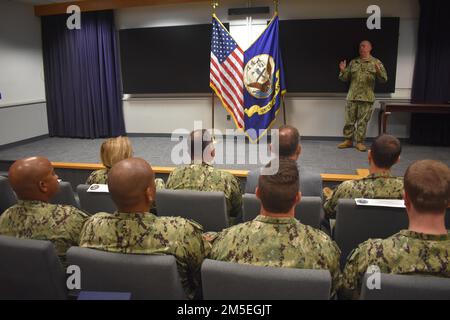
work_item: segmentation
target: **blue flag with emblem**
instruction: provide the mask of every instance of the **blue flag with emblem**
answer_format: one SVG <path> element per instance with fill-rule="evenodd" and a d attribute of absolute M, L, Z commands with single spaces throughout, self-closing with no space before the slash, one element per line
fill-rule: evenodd
<path fill-rule="evenodd" d="M 245 131 L 251 141 L 256 142 L 266 133 L 275 120 L 278 113 L 281 109 L 282 97 L 286 92 L 281 54 L 279 48 L 279 39 L 278 35 L 279 25 L 279 18 L 276 14 L 265 30 L 259 37 L 244 53 L 244 72 L 243 76 L 244 88 L 244 123 Z"/>

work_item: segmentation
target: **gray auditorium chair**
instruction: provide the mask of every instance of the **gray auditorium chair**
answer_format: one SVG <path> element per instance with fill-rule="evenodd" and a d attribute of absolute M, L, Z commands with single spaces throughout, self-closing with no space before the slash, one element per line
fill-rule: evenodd
<path fill-rule="evenodd" d="M 116 211 L 117 209 L 111 198 L 109 193 L 86 192 L 91 185 L 81 184 L 77 186 L 77 193 L 79 198 L 81 209 L 92 215 L 98 212 L 105 212 L 112 213 Z"/>
<path fill-rule="evenodd" d="M 204 300 L 328 300 L 330 297 L 331 283 L 331 276 L 329 270 L 319 270 L 267 267 L 248 265 L 205 259 L 201 268 L 203 294 Z"/>
<path fill-rule="evenodd" d="M 22 239 L 6 236 L 0 236 L 0 299 L 67 299 L 65 273 L 52 243 L 49 241 Z"/>
<path fill-rule="evenodd" d="M 380 289 L 369 289 L 366 285 L 369 274 L 364 275 L 360 299 L 363 300 L 450 300 L 450 278 L 445 278 L 423 275 L 406 275 L 386 274 L 380 273 Z"/>
<path fill-rule="evenodd" d="M 131 299 L 135 300 L 174 299 L 185 299 L 185 295 L 181 283 L 177 269 L 176 261 L 174 257 L 170 255 L 145 255 L 114 253 L 78 247 L 71 247 L 67 253 L 67 259 L 69 264 L 78 265 L 81 270 L 81 290 L 86 291 L 127 292 L 131 293 Z"/>
<path fill-rule="evenodd" d="M 302 197 L 300 203 L 296 206 L 295 211 L 295 217 L 302 223 L 313 227 L 319 229 L 320 227 L 321 221 L 324 216 L 322 205 L 322 201 L 320 197 Z M 243 220 L 244 222 L 252 220 L 258 215 L 259 215 L 261 206 L 260 201 L 255 194 L 243 194 Z"/>
<path fill-rule="evenodd" d="M 80 206 L 75 197 L 75 194 L 70 183 L 65 181 L 58 182 L 60 187 L 58 192 L 54 195 L 50 201 L 51 203 L 56 204 L 69 205 L 74 206 L 78 208 L 80 208 Z"/>
<path fill-rule="evenodd" d="M 0 215 L 7 209 L 18 202 L 16 196 L 9 183 L 8 178 L 1 176 L 0 177 Z"/>
<path fill-rule="evenodd" d="M 379 207 L 357 206 L 354 199 L 340 199 L 337 204 L 336 221 L 334 232 L 334 239 L 341 250 L 341 268 L 344 268 L 348 254 L 361 243 L 371 238 L 386 238 L 408 227 L 408 218 L 405 209 L 401 208 Z"/>
<path fill-rule="evenodd" d="M 156 199 L 157 216 L 178 216 L 196 221 L 203 226 L 204 231 L 220 231 L 229 226 L 228 214 L 227 212 L 225 196 L 223 192 L 209 192 L 186 190 L 173 190 L 164 189 L 157 190 Z"/>

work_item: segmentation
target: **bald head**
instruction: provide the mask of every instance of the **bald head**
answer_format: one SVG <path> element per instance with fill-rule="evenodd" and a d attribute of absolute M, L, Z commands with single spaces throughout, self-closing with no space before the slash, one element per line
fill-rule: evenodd
<path fill-rule="evenodd" d="M 57 192 L 59 187 L 58 178 L 49 160 L 43 157 L 31 157 L 18 160 L 10 167 L 8 176 L 11 186 L 21 200 L 34 200 L 47 201 Z"/>
<path fill-rule="evenodd" d="M 108 173 L 108 183 L 109 191 L 113 200 L 121 212 L 148 211 L 151 203 L 154 199 L 155 193 L 155 177 L 152 169 L 148 162 L 140 158 L 129 158 L 116 163 Z"/>
<path fill-rule="evenodd" d="M 292 126 L 286 125 L 279 128 L 279 156 L 282 157 L 291 158 L 296 161 L 300 153 L 300 135 L 297 129 Z"/>

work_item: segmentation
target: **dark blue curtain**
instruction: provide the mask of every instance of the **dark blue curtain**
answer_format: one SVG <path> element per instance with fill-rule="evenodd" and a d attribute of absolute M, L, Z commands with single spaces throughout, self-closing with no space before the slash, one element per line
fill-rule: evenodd
<path fill-rule="evenodd" d="M 50 136 L 81 138 L 88 138 L 111 137 L 125 134 L 121 94 L 121 85 L 118 50 L 113 10 L 81 13 L 81 29 L 69 30 L 66 26 L 66 21 L 69 15 L 59 15 L 42 17 L 42 36 L 48 123 Z"/>
<path fill-rule="evenodd" d="M 446 0 L 420 0 L 420 15 L 418 41 L 418 48 L 414 73 L 414 77 L 412 93 L 412 101 L 419 103 L 436 103 L 441 104 L 450 103 L 450 18 L 448 17 L 450 13 L 450 1 Z M 416 144 L 439 145 L 443 145 L 450 146 L 450 115 L 446 114 L 413 114 L 411 121 L 411 142 Z"/>

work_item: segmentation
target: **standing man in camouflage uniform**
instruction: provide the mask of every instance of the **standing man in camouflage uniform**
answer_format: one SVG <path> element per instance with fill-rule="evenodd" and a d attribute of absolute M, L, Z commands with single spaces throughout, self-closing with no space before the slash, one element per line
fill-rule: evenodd
<path fill-rule="evenodd" d="M 325 195 L 326 199 L 324 205 L 325 212 L 328 218 L 335 218 L 336 209 L 338 200 L 344 198 L 351 199 L 358 198 L 381 199 L 401 199 L 403 190 L 403 179 L 400 177 L 394 177 L 391 173 L 391 167 L 399 161 L 401 150 L 401 145 L 398 139 L 390 135 L 380 135 L 373 143 L 368 153 L 369 169 L 370 175 L 362 179 L 345 181 L 338 186 L 334 191 L 330 191 Z"/>
<path fill-rule="evenodd" d="M 108 185 L 110 194 L 118 209 L 114 214 L 104 213 L 98 213 L 88 219 L 81 233 L 79 246 L 89 248 L 112 252 L 136 254 L 164 254 L 173 255 L 176 259 L 182 283 L 189 298 L 193 298 L 200 285 L 200 266 L 206 254 L 202 236 L 202 227 L 195 222 L 178 217 L 157 217 L 147 211 L 156 198 L 155 178 L 152 168 L 145 160 L 138 158 L 130 158 L 121 161 L 113 166 L 108 175 Z"/>
<path fill-rule="evenodd" d="M 81 230 L 85 221 L 88 216 L 82 211 L 70 205 L 61 205 L 51 204 L 47 202 L 57 193 L 59 186 L 58 177 L 55 173 L 54 169 L 48 159 L 41 157 L 32 157 L 18 160 L 10 167 L 8 176 L 11 186 L 16 193 L 19 199 L 18 203 L 5 211 L 0 217 L 0 234 L 14 237 L 41 240 L 50 240 L 54 245 L 57 253 L 63 263 L 65 263 L 65 255 L 67 250 L 72 246 L 77 246 Z"/>
<path fill-rule="evenodd" d="M 340 250 L 328 235 L 317 229 L 302 224 L 294 218 L 295 205 L 301 201 L 301 194 L 299 190 L 299 175 L 296 162 L 288 159 L 280 159 L 279 170 L 276 175 L 260 175 L 256 195 L 261 201 L 261 214 L 252 221 L 240 224 L 224 230 L 211 239 L 212 243 L 210 258 L 216 260 L 255 265 L 307 269 L 324 269 L 330 271 L 332 278 L 332 296 L 338 287 L 340 274 L 339 264 Z"/>
<path fill-rule="evenodd" d="M 239 221 L 241 219 L 242 195 L 239 180 L 230 173 L 214 168 L 211 164 L 215 156 L 215 150 L 213 144 L 212 138 L 207 129 L 191 131 L 190 138 L 190 153 L 192 164 L 185 166 L 176 168 L 170 175 L 166 183 L 166 188 L 175 190 L 186 189 L 200 191 L 220 191 L 224 192 L 227 204 L 227 209 L 231 218 Z"/>
<path fill-rule="evenodd" d="M 365 40 L 360 43 L 359 49 L 360 57 L 353 59 L 347 67 L 346 60 L 340 62 L 339 67 L 340 71 L 339 80 L 346 82 L 350 81 L 350 86 L 347 97 L 347 105 L 345 111 L 345 125 L 343 131 L 345 141 L 337 146 L 339 148 L 349 148 L 353 146 L 353 136 L 356 141 L 356 148 L 360 151 L 367 151 L 364 142 L 367 125 L 371 117 L 373 104 L 375 100 L 374 90 L 376 79 L 382 83 L 387 82 L 387 73 L 381 61 L 371 56 L 372 45 L 369 41 Z"/>
<path fill-rule="evenodd" d="M 370 239 L 360 245 L 349 256 L 344 271 L 342 296 L 348 298 L 358 298 L 364 275 L 368 267 L 372 265 L 377 266 L 382 273 L 401 274 L 427 274 L 431 276 L 450 277 L 450 234 L 445 225 L 445 211 L 450 203 L 450 169 L 443 163 L 431 160 L 424 160 L 413 163 L 407 170 L 404 177 L 404 199 L 409 221 L 409 230 L 403 230 L 386 239 Z"/>

